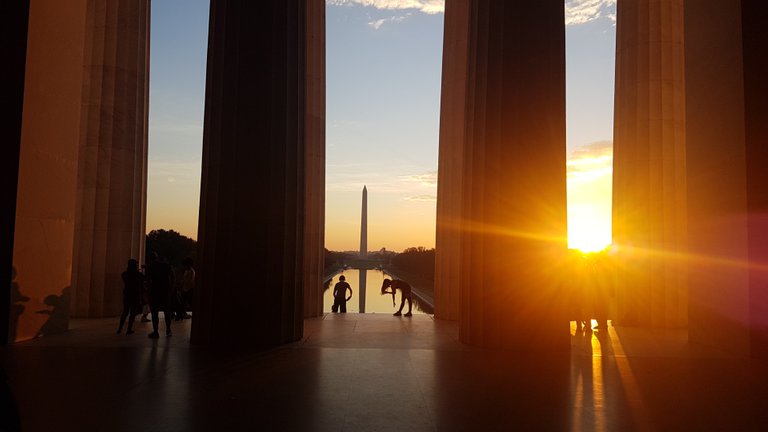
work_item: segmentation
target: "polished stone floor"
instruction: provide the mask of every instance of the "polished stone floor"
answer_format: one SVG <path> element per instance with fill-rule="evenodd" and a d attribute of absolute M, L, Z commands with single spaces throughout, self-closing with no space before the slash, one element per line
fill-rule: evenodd
<path fill-rule="evenodd" d="M 768 362 L 734 358 L 725 354 L 689 345 L 683 332 L 612 328 L 607 331 L 572 335 L 572 353 L 542 355 L 505 353 L 469 348 L 458 343 L 456 324 L 431 320 L 429 316 L 398 318 L 387 315 L 346 314 L 306 320 L 304 341 L 265 352 L 249 353 L 221 353 L 188 346 L 190 321 L 175 325 L 175 336 L 154 341 L 146 339 L 147 323 L 132 336 L 114 335 L 115 320 L 73 321 L 71 332 L 2 348 L 0 355 L 25 431 L 225 431 L 232 430 L 285 431 L 657 431 L 768 431 Z"/>

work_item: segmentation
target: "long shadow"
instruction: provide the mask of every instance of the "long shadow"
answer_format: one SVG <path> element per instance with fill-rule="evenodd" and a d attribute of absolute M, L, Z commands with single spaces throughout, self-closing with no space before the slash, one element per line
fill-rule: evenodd
<path fill-rule="evenodd" d="M 58 333 L 60 333 L 67 330 L 69 321 L 70 301 L 70 287 L 62 289 L 61 295 L 52 294 L 45 297 L 44 303 L 51 308 L 36 311 L 36 313 L 49 315 L 48 319 L 36 333 L 36 337 Z"/>
<path fill-rule="evenodd" d="M 16 280 L 17 274 L 15 267 L 12 267 L 12 280 L 10 294 L 10 302 L 9 321 L 8 325 L 9 329 L 8 334 L 8 342 L 12 343 L 16 341 L 16 334 L 20 317 L 24 312 L 26 308 L 24 304 L 30 300 L 30 298 L 22 294 L 19 285 Z"/>

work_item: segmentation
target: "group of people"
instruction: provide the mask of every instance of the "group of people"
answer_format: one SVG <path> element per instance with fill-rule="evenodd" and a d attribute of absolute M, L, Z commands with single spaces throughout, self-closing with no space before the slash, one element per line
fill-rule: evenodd
<path fill-rule="evenodd" d="M 401 295 L 401 303 L 398 311 L 393 314 L 395 316 L 401 316 L 406 300 L 408 303 L 408 312 L 403 316 L 412 317 L 412 288 L 407 282 L 396 279 L 392 280 L 385 277 L 381 290 L 381 295 L 390 294 L 392 295 L 393 308 L 396 306 L 396 291 L 400 289 Z M 332 312 L 346 313 L 346 302 L 351 299 L 353 292 L 344 275 L 341 275 L 333 290 L 334 303 L 332 307 Z"/>
<path fill-rule="evenodd" d="M 192 293 L 195 282 L 195 271 L 193 267 L 193 262 L 189 257 L 182 261 L 183 272 L 177 285 L 175 273 L 169 264 L 159 259 L 156 252 L 148 255 L 148 264 L 142 273 L 137 260 L 133 259 L 128 260 L 127 268 L 121 275 L 123 282 L 123 311 L 121 315 L 117 334 L 121 333 L 127 319 L 128 323 L 126 334 L 134 333 L 133 327 L 136 316 L 142 314 L 142 321 L 149 321 L 146 316 L 150 314 L 153 330 L 147 337 L 154 339 L 159 338 L 159 312 L 163 312 L 167 337 L 172 336 L 171 323 L 173 319 L 180 320 L 189 317 L 188 310 L 191 303 Z"/>

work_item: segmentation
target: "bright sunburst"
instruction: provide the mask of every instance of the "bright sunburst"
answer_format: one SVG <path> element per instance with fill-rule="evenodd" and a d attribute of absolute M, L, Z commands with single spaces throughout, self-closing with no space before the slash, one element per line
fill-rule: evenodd
<path fill-rule="evenodd" d="M 570 154 L 567 162 L 568 178 L 568 240 L 569 248 L 578 249 L 584 252 L 596 252 L 604 249 L 611 244 L 612 238 L 611 230 L 612 172 L 612 143 L 608 141 L 603 141 L 580 147 Z"/>
<path fill-rule="evenodd" d="M 604 214 L 605 212 L 598 208 L 590 205 L 578 205 L 576 206 L 569 206 L 568 227 L 568 242 L 569 248 L 577 249 L 583 252 L 595 252 L 603 250 L 611 244 L 611 225 L 610 214 Z"/>

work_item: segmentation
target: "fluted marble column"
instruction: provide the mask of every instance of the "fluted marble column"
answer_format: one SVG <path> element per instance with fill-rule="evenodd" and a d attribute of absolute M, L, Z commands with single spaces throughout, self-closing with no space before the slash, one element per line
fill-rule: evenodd
<path fill-rule="evenodd" d="M 618 5 L 615 114 L 613 210 L 613 240 L 618 253 L 617 315 L 614 322 L 623 325 L 637 325 L 667 327 L 681 327 L 687 324 L 687 278 L 682 254 L 685 250 L 686 238 L 685 93 L 683 43 L 683 0 L 621 0 Z"/>
<path fill-rule="evenodd" d="M 564 312 L 561 275 L 553 270 L 566 251 L 565 45 L 563 4 L 561 0 L 517 1 L 471 0 L 466 113 L 466 141 L 463 154 L 462 207 L 460 340 L 471 345 L 529 351 L 569 350 L 568 322 Z"/>
<path fill-rule="evenodd" d="M 150 0 L 88 0 L 80 146 L 79 152 L 76 227 L 72 289 L 73 316 L 96 317 L 118 315 L 122 309 L 122 283 L 120 276 L 129 258 L 143 259 L 145 225 L 148 103 L 149 30 Z"/>
<path fill-rule="evenodd" d="M 468 46 L 470 13 L 470 0 L 446 0 L 445 7 L 444 41 L 442 75 L 439 154 L 438 163 L 438 180 L 436 224 L 435 301 L 435 318 L 455 321 L 459 319 L 459 311 L 461 259 L 461 236 L 460 225 L 462 206 L 463 153 L 465 138 L 465 121 L 466 107 Z"/>
<path fill-rule="evenodd" d="M 722 0 L 717 2 L 687 1 L 685 15 L 687 114 L 687 148 L 689 223 L 690 307 L 689 338 L 691 342 L 715 346 L 738 355 L 768 358 L 768 196 L 768 85 L 765 78 L 768 74 L 768 46 L 765 41 L 765 24 L 768 19 L 768 4 L 755 0 Z"/>
<path fill-rule="evenodd" d="M 13 280 L 4 281 L 4 289 L 11 284 L 9 341 L 17 341 L 67 330 L 69 315 L 69 286 L 71 281 L 73 240 L 75 220 L 75 200 L 77 181 L 77 161 L 83 77 L 86 1 L 31 0 L 29 12 L 21 140 L 17 162 L 18 176 L 13 243 Z"/>
<path fill-rule="evenodd" d="M 297 340 L 302 336 L 303 326 L 305 183 L 305 144 L 306 0 L 247 1 L 243 0 L 212 0 L 211 5 L 199 229 L 199 268 L 191 336 L 193 343 L 207 345 L 270 346 Z"/>
<path fill-rule="evenodd" d="M 305 186 L 304 257 L 304 317 L 314 317 L 322 315 L 323 307 L 322 283 L 324 267 L 324 227 L 325 205 L 325 28 L 325 2 L 321 0 L 306 0 L 307 11 L 306 24 L 307 28 L 306 71 L 305 161 Z"/>

